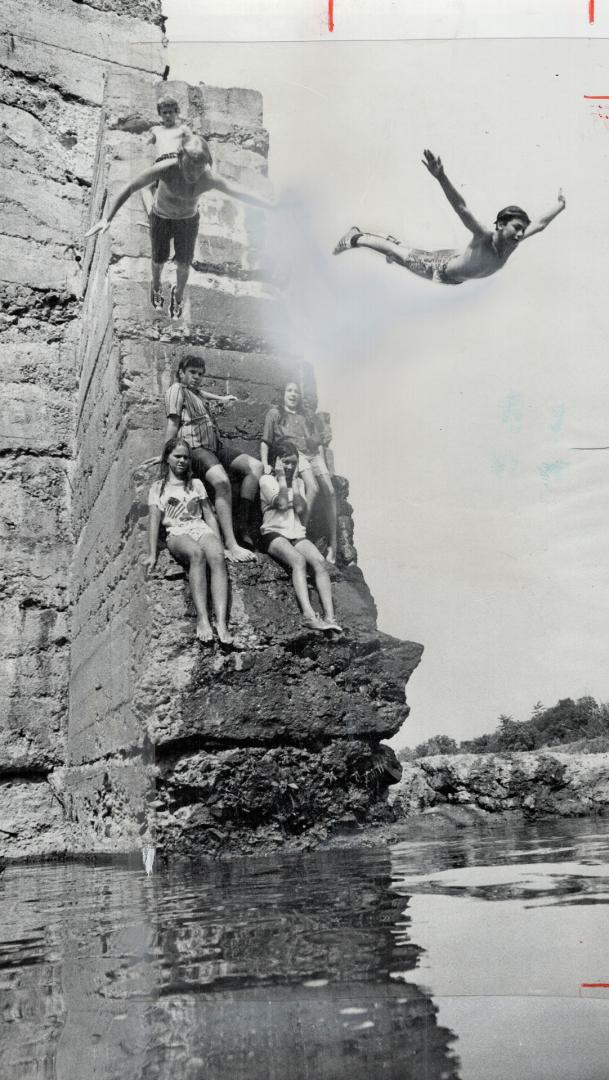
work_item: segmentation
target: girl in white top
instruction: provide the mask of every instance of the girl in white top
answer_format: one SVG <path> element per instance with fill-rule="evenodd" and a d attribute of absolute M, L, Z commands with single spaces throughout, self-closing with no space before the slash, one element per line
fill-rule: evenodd
<path fill-rule="evenodd" d="M 233 645 L 227 624 L 228 582 L 224 556 L 218 524 L 202 482 L 192 476 L 191 452 L 188 444 L 177 438 L 167 441 L 162 454 L 159 480 L 152 484 L 149 493 L 149 541 L 150 553 L 145 565 L 147 572 L 153 570 L 157 561 L 159 536 L 161 525 L 165 528 L 167 548 L 176 559 L 188 567 L 190 587 L 197 615 L 196 637 L 203 643 L 212 643 L 213 632 L 208 616 L 207 599 L 206 562 L 210 570 L 212 602 L 219 642 L 225 646 Z"/>
<path fill-rule="evenodd" d="M 306 538 L 306 529 L 302 521 L 307 509 L 303 482 L 298 475 L 298 448 L 290 441 L 284 438 L 271 446 L 271 453 L 275 460 L 273 473 L 262 476 L 260 480 L 260 496 L 263 518 L 261 533 L 266 550 L 273 557 L 291 569 L 293 586 L 302 610 L 305 624 L 311 629 L 318 631 L 341 631 L 334 614 L 331 586 L 326 561 L 312 542 Z M 312 568 L 323 611 L 323 619 L 316 613 L 310 602 L 307 579 L 307 566 Z"/>

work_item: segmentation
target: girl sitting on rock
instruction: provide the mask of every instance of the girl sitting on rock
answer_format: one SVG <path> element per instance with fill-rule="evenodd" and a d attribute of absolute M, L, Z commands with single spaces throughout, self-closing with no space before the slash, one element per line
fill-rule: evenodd
<path fill-rule="evenodd" d="M 297 446 L 289 440 L 283 439 L 271 444 L 270 453 L 275 468 L 260 479 L 260 496 L 263 519 L 261 533 L 265 549 L 273 557 L 291 570 L 294 589 L 303 613 L 304 622 L 311 629 L 318 631 L 340 631 L 334 613 L 330 579 L 325 560 L 311 541 L 306 538 L 306 530 L 303 520 L 307 510 L 303 481 L 298 474 L 299 454 Z M 307 579 L 307 566 L 312 568 L 323 611 L 323 619 L 315 612 L 310 602 Z"/>
<path fill-rule="evenodd" d="M 336 563 L 337 533 L 337 522 L 336 499 L 333 483 L 326 462 L 324 452 L 314 418 L 307 415 L 304 409 L 299 384 L 290 378 L 284 385 L 279 405 L 271 408 L 266 415 L 261 444 L 261 460 L 266 474 L 272 472 L 268 460 L 270 446 L 279 438 L 286 438 L 296 445 L 298 453 L 298 472 L 304 483 L 306 504 L 303 520 L 306 527 L 315 500 L 320 491 L 324 500 L 329 537 L 326 559 L 331 563 Z"/>
<path fill-rule="evenodd" d="M 197 615 L 196 636 L 201 643 L 210 644 L 214 639 L 207 608 L 206 563 L 210 570 L 212 602 L 218 638 L 223 646 L 234 644 L 227 625 L 228 580 L 219 527 L 202 482 L 192 476 L 191 448 L 180 437 L 167 441 L 163 450 L 160 468 L 160 479 L 152 484 L 149 491 L 149 543 L 150 553 L 145 563 L 147 572 L 153 570 L 157 562 L 159 537 L 161 525 L 166 533 L 166 543 L 171 555 L 188 568 L 190 589 Z"/>

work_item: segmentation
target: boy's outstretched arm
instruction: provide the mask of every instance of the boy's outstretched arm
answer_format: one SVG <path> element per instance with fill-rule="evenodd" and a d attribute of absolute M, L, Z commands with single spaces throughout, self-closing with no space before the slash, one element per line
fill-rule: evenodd
<path fill-rule="evenodd" d="M 95 233 L 106 231 L 117 212 L 133 193 L 156 182 L 168 166 L 165 161 L 142 172 L 132 181 L 123 187 L 114 200 L 106 216 L 101 218 L 96 224 L 85 233 L 86 239 Z"/>
<path fill-rule="evenodd" d="M 426 149 L 422 161 L 430 173 L 437 179 L 449 202 L 458 215 L 465 226 L 475 235 L 482 235 L 491 231 L 480 223 L 469 210 L 462 195 L 456 190 L 446 175 L 440 157 L 433 154 L 430 150 Z"/>
<path fill-rule="evenodd" d="M 559 189 L 556 205 L 549 211 L 542 215 L 536 220 L 532 222 L 526 229 L 523 235 L 523 240 L 545 229 L 550 222 L 560 213 L 565 209 L 566 201 L 562 189 Z"/>
<path fill-rule="evenodd" d="M 235 184 L 229 183 L 213 172 L 209 172 L 208 176 L 210 181 L 210 187 L 220 191 L 238 200 L 256 207 L 269 210 L 275 209 L 276 205 L 275 201 L 256 196 L 251 194 Z"/>

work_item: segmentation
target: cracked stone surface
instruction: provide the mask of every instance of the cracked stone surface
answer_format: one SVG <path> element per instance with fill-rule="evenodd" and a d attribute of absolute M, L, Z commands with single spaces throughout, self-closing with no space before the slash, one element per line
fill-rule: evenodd
<path fill-rule="evenodd" d="M 70 509 L 77 384 L 77 345 L 81 332 L 82 240 L 96 157 L 105 72 L 118 64 L 146 66 L 150 83 L 163 70 L 158 0 L 102 0 L 96 5 L 60 0 L 6 0 L 0 7 L 0 284 L 0 456 L 2 567 L 0 574 L 0 633 L 3 662 L 0 684 L 0 816 L 13 836 L 0 833 L 0 851 L 17 856 L 62 852 L 66 849 L 65 814 L 49 782 L 66 761 L 70 640 L 68 574 L 74 545 Z M 148 40 L 149 46 L 130 55 L 135 40 Z"/>
<path fill-rule="evenodd" d="M 290 347 L 280 286 L 267 246 L 264 214 L 216 194 L 202 201 L 201 229 L 183 319 L 176 323 L 150 310 L 147 220 L 138 197 L 122 208 L 109 233 L 83 245 L 82 234 L 110 197 L 150 159 L 145 142 L 160 91 L 173 90 L 192 126 L 208 138 L 219 171 L 251 190 L 270 193 L 261 95 L 255 91 L 158 82 L 162 66 L 159 6 L 154 0 L 40 3 L 6 1 L 0 89 L 0 177 L 21 179 L 5 185 L 0 252 L 0 377 L 5 387 L 0 441 L 0 475 L 5 495 L 0 527 L 8 543 L 2 578 L 6 671 L 0 686 L 6 713 L 1 730 L 0 803 L 8 821 L 24 816 L 17 836 L 0 834 L 0 849 L 8 855 L 133 851 L 150 842 L 161 852 L 197 855 L 318 844 L 332 829 L 387 818 L 387 791 L 401 773 L 393 752 L 384 743 L 408 717 L 404 686 L 420 659 L 422 647 L 378 632 L 374 602 L 358 567 L 347 481 L 337 476 L 340 567 L 332 572 L 337 611 L 346 633 L 329 641 L 305 629 L 285 571 L 262 554 L 254 565 L 230 567 L 231 622 L 240 651 L 203 650 L 194 640 L 193 611 L 183 573 L 164 551 L 149 581 L 142 574 L 147 519 L 146 496 L 164 434 L 163 396 L 185 352 L 205 357 L 209 389 L 238 395 L 237 403 L 213 408 L 223 438 L 240 450 L 257 454 L 264 416 L 288 374 L 299 376 L 308 401 L 316 406 L 315 373 Z M 324 551 L 323 518 L 315 515 L 312 533 Z M 330 417 L 323 416 L 325 443 L 331 442 Z M 145 50 L 134 50 L 133 40 L 151 41 Z M 25 31 L 35 23 L 41 40 Z"/>

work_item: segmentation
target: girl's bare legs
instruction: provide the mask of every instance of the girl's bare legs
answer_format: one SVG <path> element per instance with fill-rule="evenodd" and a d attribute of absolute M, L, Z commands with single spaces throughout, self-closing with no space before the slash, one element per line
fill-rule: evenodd
<path fill-rule="evenodd" d="M 196 637 L 203 642 L 208 643 L 213 640 L 213 632 L 209 620 L 207 608 L 207 589 L 205 552 L 200 544 L 189 535 L 167 536 L 167 546 L 171 554 L 188 567 L 190 589 L 197 615 Z"/>
<path fill-rule="evenodd" d="M 330 579 L 325 560 L 312 542 L 306 538 L 297 542 L 294 550 L 312 567 L 315 577 L 315 584 L 321 601 L 325 625 L 325 629 L 341 630 L 335 619 Z"/>
<path fill-rule="evenodd" d="M 228 603 L 228 579 L 223 549 L 216 535 L 204 536 L 200 542 L 203 549 L 210 571 L 210 582 L 213 607 L 219 641 L 223 644 L 228 645 L 232 644 L 233 639 L 228 629 L 227 621 Z"/>
<path fill-rule="evenodd" d="M 336 496 L 331 476 L 321 475 L 318 479 L 319 487 L 325 504 L 329 535 L 329 545 L 326 560 L 332 564 L 336 564 L 337 548 L 337 519 Z"/>
<path fill-rule="evenodd" d="M 285 537 L 274 537 L 268 547 L 268 552 L 276 559 L 291 569 L 293 586 L 305 620 L 311 628 L 319 630 L 323 628 L 310 602 L 308 588 L 306 570 L 307 560 L 304 553 L 299 552 Z M 303 543 L 310 543 L 306 541 L 300 541 L 299 546 Z"/>
<path fill-rule="evenodd" d="M 314 503 L 319 491 L 319 486 L 311 468 L 308 468 L 300 474 L 305 487 L 305 499 L 307 504 L 307 508 L 306 512 L 303 516 L 303 523 L 306 527 L 310 518 Z"/>
<path fill-rule="evenodd" d="M 207 595 L 206 562 L 210 570 L 212 602 L 219 639 L 222 644 L 232 644 L 232 638 L 227 627 L 228 582 L 223 550 L 220 543 L 214 535 L 206 536 L 197 541 L 187 535 L 176 535 L 167 537 L 167 545 L 172 555 L 188 565 L 190 589 L 197 614 L 196 637 L 207 644 L 213 640 L 213 633 L 207 610 Z"/>

